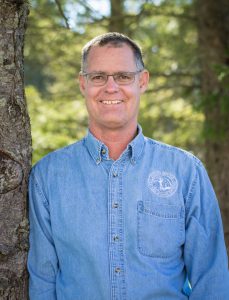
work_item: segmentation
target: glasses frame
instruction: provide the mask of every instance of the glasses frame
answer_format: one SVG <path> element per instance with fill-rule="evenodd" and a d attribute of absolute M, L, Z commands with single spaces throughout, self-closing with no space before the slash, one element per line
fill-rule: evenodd
<path fill-rule="evenodd" d="M 109 77 L 111 76 L 116 83 L 116 84 L 121 85 L 128 85 L 134 82 L 135 80 L 135 76 L 139 73 L 140 73 L 145 69 L 143 69 L 133 72 L 116 72 L 118 73 L 109 74 L 102 72 L 95 72 L 87 73 L 81 72 L 80 74 L 85 77 L 86 77 L 87 81 L 89 81 L 94 86 L 102 86 L 106 85 L 107 82 Z M 94 75 L 92 74 L 105 75 L 106 77 L 106 81 L 104 83 L 100 84 L 95 84 L 87 78 L 89 77 L 87 76 Z M 115 80 L 117 80 L 115 76 L 121 75 L 119 74 L 125 74 L 134 75 L 132 81 L 127 83 L 120 83 Z"/>

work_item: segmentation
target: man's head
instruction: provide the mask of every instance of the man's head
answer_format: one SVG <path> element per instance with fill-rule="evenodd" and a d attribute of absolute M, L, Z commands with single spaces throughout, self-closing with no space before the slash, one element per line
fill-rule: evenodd
<path fill-rule="evenodd" d="M 97 46 L 101 47 L 109 45 L 109 46 L 116 47 L 122 47 L 124 43 L 125 44 L 129 46 L 132 50 L 134 55 L 135 60 L 137 69 L 140 70 L 144 69 L 144 63 L 143 61 L 141 48 L 132 40 L 128 37 L 123 34 L 115 32 L 108 32 L 110 33 L 103 34 L 96 37 L 90 41 L 83 47 L 82 52 L 81 68 L 81 72 L 87 72 L 87 60 L 89 53 L 92 48 Z"/>
<path fill-rule="evenodd" d="M 138 112 L 139 108 L 140 96 L 147 88 L 149 77 L 147 70 L 145 71 L 140 48 L 134 42 L 124 35 L 117 33 L 110 33 L 97 37 L 90 42 L 83 48 L 82 57 L 82 69 L 79 77 L 80 89 L 86 100 L 86 104 L 89 116 L 89 128 L 93 133 L 106 130 L 132 130 L 136 129 Z"/>

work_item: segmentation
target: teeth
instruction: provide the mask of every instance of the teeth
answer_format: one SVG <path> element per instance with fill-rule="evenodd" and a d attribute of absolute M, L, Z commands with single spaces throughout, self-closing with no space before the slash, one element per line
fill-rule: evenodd
<path fill-rule="evenodd" d="M 118 104 L 122 102 L 121 100 L 103 100 L 105 101 L 100 101 L 104 104 L 108 104 L 109 105 L 114 104 Z"/>

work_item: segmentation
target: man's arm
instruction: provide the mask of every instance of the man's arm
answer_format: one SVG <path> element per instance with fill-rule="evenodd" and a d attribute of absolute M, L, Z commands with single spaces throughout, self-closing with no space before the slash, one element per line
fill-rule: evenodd
<path fill-rule="evenodd" d="M 222 300 L 229 299 L 229 283 L 228 260 L 225 246 L 222 222 L 217 200 L 208 176 L 202 164 L 197 163 L 196 175 L 186 201 L 186 240 L 184 250 L 184 259 L 188 275 L 192 288 L 192 292 L 189 299 L 213 300 Z"/>
<path fill-rule="evenodd" d="M 29 281 L 29 294 L 31 300 L 42 300 L 46 299 L 51 300 L 56 300 L 56 290 L 55 288 L 56 276 L 58 269 L 58 261 L 52 236 L 49 211 L 49 203 L 45 197 L 41 187 L 35 176 L 33 169 L 30 176 L 29 189 L 29 208 L 30 230 L 30 246 L 28 258 L 28 268 L 30 276 Z"/>

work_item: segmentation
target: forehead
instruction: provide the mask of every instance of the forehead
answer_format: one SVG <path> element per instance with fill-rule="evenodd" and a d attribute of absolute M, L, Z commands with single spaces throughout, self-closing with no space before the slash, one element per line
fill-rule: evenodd
<path fill-rule="evenodd" d="M 90 49 L 87 60 L 87 67 L 89 71 L 135 71 L 136 67 L 136 64 L 132 48 L 128 45 L 123 43 L 124 44 L 114 45 L 110 44 L 103 46 L 94 46 Z"/>

